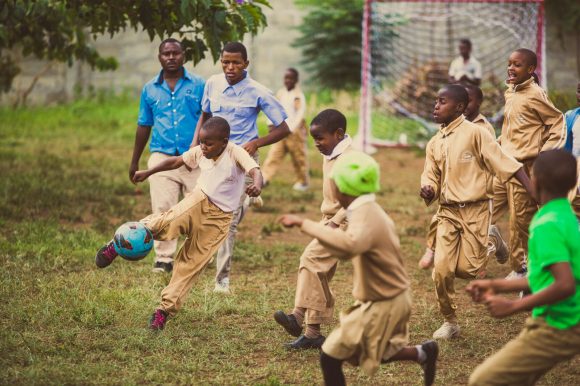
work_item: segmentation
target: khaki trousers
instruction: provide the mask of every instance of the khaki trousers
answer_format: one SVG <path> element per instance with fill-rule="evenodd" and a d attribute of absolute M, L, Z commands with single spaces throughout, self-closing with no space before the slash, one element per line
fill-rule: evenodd
<path fill-rule="evenodd" d="M 334 294 L 330 288 L 329 284 L 335 274 L 338 263 L 338 259 L 322 246 L 317 239 L 313 239 L 307 246 L 301 255 L 300 260 L 295 297 L 295 308 L 306 308 L 305 319 L 305 324 L 313 324 L 330 323 L 333 318 L 335 299 Z M 326 225 L 331 218 L 325 218 L 321 222 Z M 347 224 L 343 223 L 340 229 L 345 229 Z"/>
<path fill-rule="evenodd" d="M 178 203 L 180 195 L 185 196 L 193 191 L 196 185 L 200 172 L 199 167 L 190 171 L 184 166 L 177 169 L 156 173 L 149 177 L 150 195 L 153 214 L 165 212 Z M 172 262 L 174 254 L 176 250 L 178 241 L 177 239 L 169 239 L 165 241 L 154 240 L 155 258 L 155 262 Z M 152 168 L 171 156 L 156 151 L 150 155 L 148 162 L 148 168 Z"/>
<path fill-rule="evenodd" d="M 455 311 L 457 307 L 454 301 L 455 292 L 454 285 L 455 277 L 466 279 L 474 278 L 480 270 L 485 268 L 487 261 L 487 245 L 488 233 L 491 217 L 491 203 L 488 199 L 474 203 L 441 205 L 437 214 L 438 220 L 433 272 L 432 276 L 435 286 L 439 308 L 446 321 L 455 321 Z"/>
<path fill-rule="evenodd" d="M 162 292 L 162 298 L 160 308 L 173 315 L 178 311 L 196 279 L 210 261 L 212 257 L 227 235 L 229 225 L 232 219 L 232 212 L 225 212 L 211 202 L 201 190 L 197 188 L 169 210 L 160 214 L 153 214 L 141 220 L 151 231 L 155 240 L 168 240 L 175 239 L 181 235 L 187 236 L 185 241 L 177 253 L 170 282 Z"/>
<path fill-rule="evenodd" d="M 308 186 L 309 182 L 307 153 L 306 140 L 306 127 L 300 127 L 293 132 L 287 137 L 280 141 L 272 145 L 263 166 L 262 171 L 264 180 L 271 181 L 275 175 L 286 154 L 290 154 L 294 168 L 297 182 Z"/>
<path fill-rule="evenodd" d="M 560 330 L 550 326 L 541 318 L 530 318 L 526 320 L 525 327 L 517 338 L 510 341 L 500 350 L 480 364 L 471 375 L 469 379 L 469 386 L 489 386 L 494 385 L 517 386 L 526 386 L 533 385 L 547 372 L 557 364 L 571 359 L 580 352 L 580 324 L 565 330 Z"/>
<path fill-rule="evenodd" d="M 529 226 L 534 215 L 538 209 L 537 204 L 524 188 L 519 181 L 513 178 L 507 184 L 507 193 L 509 212 L 510 248 L 510 264 L 513 271 L 519 272 L 523 272 L 527 270 L 527 259 L 529 231 Z M 533 164 L 533 160 L 524 162 L 524 169 L 529 176 Z"/>

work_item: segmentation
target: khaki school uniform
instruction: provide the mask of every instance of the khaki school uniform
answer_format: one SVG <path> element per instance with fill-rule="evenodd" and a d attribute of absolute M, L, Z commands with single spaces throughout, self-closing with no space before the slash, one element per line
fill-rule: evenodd
<path fill-rule="evenodd" d="M 179 310 L 195 280 L 207 265 L 227 236 L 234 212 L 237 208 L 241 192 L 245 187 L 245 172 L 258 167 L 254 159 L 242 148 L 230 142 L 216 161 L 202 156 L 201 148 L 197 146 L 185 152 L 182 156 L 186 165 L 193 169 L 200 168 L 200 175 L 197 185 L 193 192 L 167 211 L 160 214 L 153 214 L 141 220 L 151 231 L 155 240 L 170 240 L 185 234 L 186 240 L 177 253 L 170 282 L 162 292 L 161 308 L 173 316 Z"/>
<path fill-rule="evenodd" d="M 505 94 L 506 101 L 501 136 L 501 147 L 505 152 L 524 164 L 524 169 L 529 176 L 534 162 L 540 152 L 563 147 L 566 141 L 566 128 L 563 115 L 550 101 L 545 91 L 531 79 L 517 85 L 510 85 Z M 528 228 L 532 218 L 537 209 L 537 205 L 518 181 L 512 179 L 506 186 L 507 192 L 510 217 L 509 223 L 510 233 L 510 257 L 512 269 L 520 273 L 526 269 L 527 244 L 529 235 Z"/>
<path fill-rule="evenodd" d="M 306 308 L 305 324 L 317 324 L 331 322 L 333 316 L 335 297 L 329 286 L 337 267 L 338 260 L 329 250 L 322 246 L 318 240 L 314 239 L 308 244 L 300 258 L 295 297 L 295 307 Z M 323 201 L 321 206 L 322 218 L 319 224 L 326 225 L 331 222 L 343 228 L 346 228 L 346 212 L 340 205 L 333 192 L 330 177 L 331 171 L 336 161 L 341 155 L 351 151 L 352 140 L 347 135 L 335 148 L 332 154 L 324 158 L 323 165 Z"/>
<path fill-rule="evenodd" d="M 359 197 L 352 202 L 347 211 L 349 225 L 347 230 L 331 229 L 320 223 L 304 220 L 301 230 L 305 233 L 314 237 L 326 248 L 341 259 L 351 259 L 353 267 L 353 287 L 352 294 L 356 301 L 352 307 L 341 313 L 340 326 L 331 332 L 322 347 L 323 352 L 336 359 L 345 360 L 362 367 L 367 374 L 371 375 L 376 372 L 381 362 L 389 359 L 407 345 L 409 333 L 408 324 L 411 311 L 411 296 L 409 288 L 409 279 L 404 267 L 401 255 L 399 242 L 393 221 L 375 201 L 374 195 L 370 194 Z"/>
<path fill-rule="evenodd" d="M 430 185 L 436 193 L 432 201 L 425 201 L 429 205 L 438 198 L 440 207 L 437 213 L 438 221 L 434 261 L 433 278 L 440 310 L 447 321 L 454 321 L 456 305 L 453 300 L 455 292 L 453 283 L 455 276 L 463 278 L 473 278 L 487 263 L 487 237 L 491 216 L 491 199 L 494 193 L 490 190 L 493 173 L 502 181 L 508 181 L 522 165 L 514 159 L 503 152 L 491 134 L 461 116 L 448 125 L 440 127 L 439 132 L 428 142 L 424 169 L 421 179 L 421 186 Z"/>

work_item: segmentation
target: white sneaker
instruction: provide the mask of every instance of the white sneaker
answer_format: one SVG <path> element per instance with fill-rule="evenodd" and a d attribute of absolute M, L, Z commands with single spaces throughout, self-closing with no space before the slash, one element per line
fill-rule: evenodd
<path fill-rule="evenodd" d="M 506 280 L 510 280 L 522 278 L 526 277 L 527 273 L 525 272 L 521 272 L 511 271 L 505 278 Z"/>
<path fill-rule="evenodd" d="M 303 192 L 307 191 L 309 189 L 309 185 L 307 184 L 299 183 L 295 183 L 292 188 L 293 190 Z"/>
<path fill-rule="evenodd" d="M 216 283 L 213 292 L 215 293 L 230 294 L 229 283 L 229 278 L 224 278 Z"/>
<path fill-rule="evenodd" d="M 262 200 L 261 196 L 255 197 L 246 196 L 245 203 L 247 206 L 255 208 L 261 208 L 263 205 L 263 198 Z"/>
<path fill-rule="evenodd" d="M 459 337 L 460 333 L 460 329 L 459 325 L 455 323 L 452 323 L 445 321 L 440 328 L 433 333 L 433 339 L 449 339 Z"/>

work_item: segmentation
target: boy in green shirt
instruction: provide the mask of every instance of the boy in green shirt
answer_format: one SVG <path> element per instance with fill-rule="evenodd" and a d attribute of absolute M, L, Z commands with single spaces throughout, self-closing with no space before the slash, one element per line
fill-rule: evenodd
<path fill-rule="evenodd" d="M 564 150 L 551 150 L 540 154 L 533 165 L 532 180 L 536 198 L 542 205 L 530 224 L 528 277 L 514 280 L 476 280 L 466 287 L 474 301 L 486 304 L 491 314 L 499 319 L 521 311 L 533 309 L 521 334 L 475 369 L 469 380 L 469 385 L 533 385 L 544 374 L 557 364 L 570 359 L 580 352 L 580 234 L 579 223 L 566 197 L 577 181 L 576 160 Z M 513 300 L 496 295 L 497 293 L 519 291 L 530 290 L 532 295 Z"/>

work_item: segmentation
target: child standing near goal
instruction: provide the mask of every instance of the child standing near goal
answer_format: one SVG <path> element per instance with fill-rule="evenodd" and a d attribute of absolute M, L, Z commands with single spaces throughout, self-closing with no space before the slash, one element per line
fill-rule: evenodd
<path fill-rule="evenodd" d="M 529 180 L 520 163 L 503 152 L 491 134 L 479 126 L 467 121 L 463 115 L 468 99 L 467 91 L 460 85 L 448 85 L 439 91 L 433 114 L 435 121 L 441 124 L 439 131 L 429 142 L 427 146 L 425 167 L 421 179 L 420 195 L 428 206 L 438 198 L 439 204 L 433 275 L 432 275 L 440 310 L 446 322 L 432 335 L 437 339 L 447 339 L 459 336 L 460 330 L 456 315 L 454 280 L 456 276 L 465 279 L 475 278 L 487 263 L 487 248 L 488 232 L 491 215 L 491 199 L 493 195 L 491 188 L 492 173 L 505 182 L 514 176 L 531 192 Z"/>
<path fill-rule="evenodd" d="M 180 202 L 167 211 L 159 214 L 153 214 L 140 221 L 151 231 L 155 240 L 171 240 L 185 234 L 185 242 L 178 252 L 170 282 L 161 294 L 161 303 L 150 319 L 150 328 L 154 330 L 163 329 L 169 316 L 173 316 L 177 313 L 196 279 L 210 261 L 213 255 L 225 239 L 242 191 L 244 190 L 246 172 L 252 177 L 253 181 L 244 191 L 253 198 L 260 195 L 262 184 L 262 177 L 257 163 L 244 149 L 228 141 L 230 129 L 226 119 L 214 117 L 206 121 L 199 132 L 200 145 L 192 148 L 179 156 L 172 156 L 150 169 L 136 172 L 132 182 L 140 182 L 157 172 L 176 169 L 184 165 L 192 169 L 200 167 L 201 171 L 197 184 L 192 193 L 183 198 Z M 96 254 L 96 263 L 99 268 L 103 268 L 111 264 L 117 256 L 112 241 L 101 248 Z"/>
<path fill-rule="evenodd" d="M 424 368 L 424 384 L 428 386 L 433 384 L 438 353 L 437 342 L 429 341 L 417 346 L 408 346 L 409 322 L 411 311 L 411 298 L 408 276 L 404 268 L 399 242 L 393 221 L 376 202 L 374 193 L 379 190 L 379 166 L 368 154 L 352 152 L 341 157 L 336 163 L 331 174 L 332 187 L 340 204 L 346 211 L 349 222 L 348 230 L 332 229 L 322 224 L 293 215 L 285 215 L 280 220 L 285 227 L 300 226 L 302 231 L 311 236 L 336 256 L 353 261 L 353 289 L 354 305 L 341 314 L 340 326 L 334 329 L 322 347 L 320 361 L 325 383 L 329 386 L 338 386 L 346 384 L 342 368 L 343 361 L 347 361 L 362 368 L 368 375 L 374 375 L 381 363 L 404 360 L 417 362 Z"/>
<path fill-rule="evenodd" d="M 338 259 L 317 240 L 313 239 L 301 255 L 296 286 L 295 303 L 292 313 L 287 314 L 282 311 L 275 311 L 274 320 L 279 324 L 291 335 L 299 338 L 286 345 L 292 349 L 303 349 L 320 348 L 325 339 L 320 333 L 320 324 L 332 322 L 335 298 L 329 286 L 337 267 Z M 330 177 L 331 170 L 338 159 L 351 152 L 352 139 L 346 134 L 346 117 L 338 111 L 333 109 L 327 109 L 318 114 L 311 122 L 310 133 L 317 148 L 323 154 L 323 185 L 322 189 L 323 201 L 321 206 L 322 216 L 321 224 L 330 228 L 346 228 L 346 212 L 340 205 L 332 188 Z M 303 324 L 306 323 L 306 331 L 302 336 Z"/>
<path fill-rule="evenodd" d="M 543 89 L 539 86 L 534 72 L 537 65 L 537 58 L 535 53 L 527 49 L 519 49 L 511 53 L 508 62 L 507 73 L 508 77 L 507 82 L 508 88 L 505 93 L 506 102 L 500 142 L 503 150 L 524 165 L 524 169 L 529 177 L 534 162 L 540 153 L 548 150 L 562 148 L 566 141 L 566 128 L 563 115 L 552 103 Z M 527 271 L 528 233 L 529 224 L 537 208 L 536 202 L 518 181 L 511 180 L 506 184 L 510 217 L 509 221 L 510 237 L 510 257 L 512 271 L 508 277 L 524 277 Z"/>
<path fill-rule="evenodd" d="M 470 386 L 497 385 L 533 385 L 544 374 L 557 364 L 570 359 L 580 353 L 580 233 L 578 222 L 566 197 L 569 190 L 576 186 L 577 175 L 575 158 L 563 150 L 551 150 L 540 154 L 533 165 L 532 184 L 541 206 L 531 222 L 529 244 L 529 269 L 527 278 L 508 280 L 482 280 L 473 282 L 466 288 L 475 301 L 485 303 L 493 316 L 500 318 L 532 309 L 532 314 L 519 336 L 511 341 L 472 372 L 469 382 Z M 532 294 L 523 298 L 514 300 L 501 297 L 495 294 L 531 290 Z"/>

